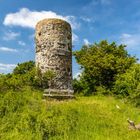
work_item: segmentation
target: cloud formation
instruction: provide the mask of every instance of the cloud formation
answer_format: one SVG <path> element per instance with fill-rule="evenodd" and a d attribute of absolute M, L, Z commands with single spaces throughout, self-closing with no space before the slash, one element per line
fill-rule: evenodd
<path fill-rule="evenodd" d="M 125 44 L 129 47 L 135 47 L 140 45 L 140 34 L 129 34 L 125 33 L 121 35 L 120 40 L 121 38 L 121 43 Z"/>
<path fill-rule="evenodd" d="M 78 43 L 79 39 L 79 38 L 75 33 L 71 33 L 74 34 L 72 36 L 72 40 L 73 44 Z"/>
<path fill-rule="evenodd" d="M 76 18 L 73 16 L 63 16 L 56 13 L 52 11 L 32 11 L 27 8 L 21 8 L 18 12 L 14 13 L 11 13 L 7 14 L 4 20 L 3 24 L 7 26 L 18 26 L 31 28 L 35 28 L 35 26 L 37 23 L 39 21 L 45 18 L 57 18 L 62 19 L 68 21 L 71 25 L 73 29 L 77 29 L 79 26 L 80 25 L 76 22 Z"/>
<path fill-rule="evenodd" d="M 9 32 L 5 32 L 3 38 L 3 40 L 9 41 L 10 40 L 15 40 L 19 35 L 20 37 L 20 33 L 15 32 L 11 31 L 7 31 Z"/>
<path fill-rule="evenodd" d="M 89 22 L 94 22 L 96 21 L 92 18 L 86 17 L 80 17 L 80 19 L 81 19 L 85 22 L 91 23 Z"/>
<path fill-rule="evenodd" d="M 18 44 L 21 46 L 25 46 L 26 44 L 26 43 L 20 40 L 19 42 L 18 40 Z"/>
<path fill-rule="evenodd" d="M 91 43 L 87 40 L 89 39 L 84 38 L 86 39 L 83 40 L 85 45 L 89 45 Z"/>
<path fill-rule="evenodd" d="M 15 49 L 14 49 L 6 47 L 0 47 L 0 51 L 5 52 L 19 52 Z"/>
<path fill-rule="evenodd" d="M 4 73 L 7 73 L 12 70 L 16 67 L 16 64 L 8 64 L 0 63 L 0 71 Z"/>

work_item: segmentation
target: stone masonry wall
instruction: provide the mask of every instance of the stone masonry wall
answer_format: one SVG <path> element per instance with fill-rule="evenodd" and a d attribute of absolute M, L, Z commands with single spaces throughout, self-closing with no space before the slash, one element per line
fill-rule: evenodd
<path fill-rule="evenodd" d="M 48 70 L 53 70 L 56 74 L 56 76 L 50 88 L 52 89 L 65 90 L 72 90 L 72 39 L 71 28 L 70 24 L 65 21 L 58 19 L 45 19 L 41 21 L 36 25 L 36 32 L 35 36 L 36 46 L 36 66 L 38 66 L 41 70 L 42 74 L 43 73 Z"/>

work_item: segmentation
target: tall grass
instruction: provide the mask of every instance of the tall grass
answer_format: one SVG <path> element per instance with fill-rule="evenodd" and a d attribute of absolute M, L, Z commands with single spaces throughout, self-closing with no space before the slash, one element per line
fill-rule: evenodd
<path fill-rule="evenodd" d="M 128 129 L 127 118 L 140 122 L 140 113 L 139 109 L 132 106 L 133 105 L 126 104 L 123 100 L 119 100 L 112 97 L 95 96 L 93 97 L 80 97 L 76 100 L 66 101 L 54 101 L 42 100 L 42 94 L 40 91 L 36 91 L 29 89 L 27 89 L 20 92 L 14 92 L 10 91 L 6 93 L 1 93 L 0 96 L 0 139 L 5 140 L 67 140 L 133 140 L 140 140 L 140 132 L 136 131 L 131 131 Z M 120 107 L 121 108 L 117 108 L 116 105 Z"/>

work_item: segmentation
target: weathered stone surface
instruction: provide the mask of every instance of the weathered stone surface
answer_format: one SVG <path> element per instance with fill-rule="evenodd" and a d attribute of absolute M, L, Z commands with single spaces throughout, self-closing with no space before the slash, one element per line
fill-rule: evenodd
<path fill-rule="evenodd" d="M 71 28 L 70 24 L 63 20 L 57 19 L 45 19 L 41 21 L 36 25 L 36 32 L 35 36 L 36 46 L 36 66 L 38 66 L 41 70 L 42 74 L 43 73 L 48 70 L 52 70 L 55 71 L 56 75 L 57 75 L 54 80 L 52 85 L 50 85 L 51 90 L 52 89 L 65 90 L 72 90 L 72 37 Z"/>
<path fill-rule="evenodd" d="M 75 96 L 71 94 L 67 94 L 63 95 L 64 94 L 57 94 L 59 95 L 55 94 L 43 94 L 44 100 L 45 98 L 52 99 L 62 100 L 66 99 L 64 100 L 69 99 L 75 99 Z"/>

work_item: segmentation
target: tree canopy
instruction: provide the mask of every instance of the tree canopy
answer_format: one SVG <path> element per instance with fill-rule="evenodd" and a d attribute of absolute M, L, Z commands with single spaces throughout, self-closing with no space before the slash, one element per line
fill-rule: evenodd
<path fill-rule="evenodd" d="M 32 70 L 35 66 L 35 62 L 33 61 L 29 61 L 27 62 L 21 63 L 17 65 L 15 69 L 13 71 L 14 74 L 24 74 L 30 71 L 31 71 L 31 68 Z"/>
<path fill-rule="evenodd" d="M 76 59 L 76 60 L 83 70 L 81 77 L 85 86 L 86 84 L 90 92 L 92 91 L 92 92 L 96 90 L 96 87 L 101 86 L 102 86 L 108 89 L 111 89 L 114 83 L 116 76 L 116 75 L 124 73 L 129 67 L 137 61 L 137 60 L 134 56 L 130 56 L 126 50 L 125 47 L 127 46 L 120 44 L 122 45 L 117 45 L 115 42 L 109 43 L 105 40 L 101 41 L 92 45 L 84 45 L 81 49 L 81 50 L 76 51 L 73 53 Z"/>

